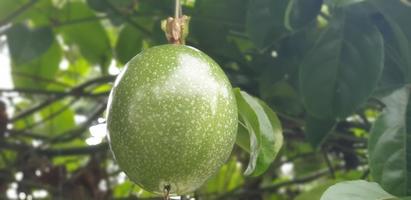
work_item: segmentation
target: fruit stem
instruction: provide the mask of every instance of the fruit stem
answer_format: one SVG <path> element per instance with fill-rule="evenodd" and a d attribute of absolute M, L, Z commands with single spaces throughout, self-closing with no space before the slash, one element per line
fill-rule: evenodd
<path fill-rule="evenodd" d="M 175 9 L 174 13 L 175 11 L 174 15 L 175 13 L 174 18 L 176 19 L 181 17 L 182 13 L 181 11 L 182 9 L 181 5 L 180 0 L 175 0 Z"/>
<path fill-rule="evenodd" d="M 182 8 L 180 0 L 175 0 L 175 4 L 174 17 L 168 17 L 167 19 L 163 20 L 161 26 L 166 35 L 168 42 L 174 44 L 185 44 L 185 38 L 187 37 L 188 33 L 188 29 L 189 17 L 185 15 L 182 14 Z"/>

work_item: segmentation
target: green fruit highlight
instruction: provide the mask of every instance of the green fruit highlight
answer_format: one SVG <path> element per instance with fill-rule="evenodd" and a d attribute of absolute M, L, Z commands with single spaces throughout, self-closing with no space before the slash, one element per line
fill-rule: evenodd
<path fill-rule="evenodd" d="M 145 50 L 130 60 L 121 74 L 117 77 L 109 99 L 107 123 L 109 143 L 115 158 L 121 168 L 130 179 L 146 190 L 163 195 L 165 186 L 170 186 L 170 193 L 182 195 L 192 192 L 198 188 L 223 165 L 228 158 L 232 150 L 236 136 L 238 121 L 237 107 L 230 83 L 218 64 L 205 54 L 193 47 L 169 44 L 155 47 Z"/>

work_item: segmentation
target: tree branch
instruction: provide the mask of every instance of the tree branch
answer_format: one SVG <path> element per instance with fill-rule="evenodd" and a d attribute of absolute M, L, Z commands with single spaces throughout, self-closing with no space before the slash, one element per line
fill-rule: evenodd
<path fill-rule="evenodd" d="M 25 144 L 17 143 L 9 143 L 4 141 L 0 141 L 0 148 L 4 149 L 8 149 L 18 151 L 31 150 L 39 154 L 50 157 L 61 156 L 66 156 L 81 155 L 90 154 L 94 153 L 108 150 L 108 144 L 106 143 L 102 143 L 98 145 L 88 146 L 69 148 L 49 149 L 45 149 L 35 148 L 31 146 Z"/>
<path fill-rule="evenodd" d="M 11 130 L 6 130 L 6 132 L 10 134 L 11 137 L 20 136 L 25 136 L 35 139 L 42 140 L 46 140 L 50 139 L 50 138 L 41 134 L 34 133 L 24 130 L 17 130 L 9 129 Z"/>
<path fill-rule="evenodd" d="M 88 97 L 92 98 L 102 96 L 106 96 L 108 95 L 110 91 L 105 92 L 93 93 L 89 93 L 82 91 L 75 93 L 71 93 L 66 91 L 52 90 L 31 89 L 29 88 L 18 88 L 8 89 L 0 88 L 0 93 L 20 93 L 38 95 L 45 95 L 47 96 L 58 95 L 78 97 Z"/>
<path fill-rule="evenodd" d="M 81 155 L 85 155 L 108 150 L 108 144 L 106 143 L 102 143 L 98 145 L 87 146 L 83 147 L 72 148 L 52 149 L 37 150 L 38 153 L 49 157 L 60 156 L 64 156 Z"/>
<path fill-rule="evenodd" d="M 90 86 L 91 85 L 104 82 L 109 82 L 114 80 L 115 76 L 104 76 L 106 77 L 101 77 L 94 79 L 88 81 L 78 86 L 73 88 L 67 92 L 58 94 L 56 94 L 43 102 L 20 113 L 15 116 L 8 121 L 10 122 L 14 122 L 20 119 L 30 115 L 45 107 L 46 107 L 52 103 L 71 95 L 78 96 L 80 93 L 80 95 L 84 93 L 84 89 Z"/>
<path fill-rule="evenodd" d="M 52 137 L 48 137 L 42 134 L 29 132 L 30 131 L 20 130 L 8 130 L 5 132 L 7 132 L 12 136 L 26 136 L 50 142 L 51 143 L 57 143 L 66 142 L 72 140 L 72 139 L 77 137 L 86 131 L 87 131 L 91 123 L 97 119 L 105 110 L 106 107 L 104 102 L 104 104 L 99 106 L 95 112 L 90 116 L 88 117 L 87 121 L 82 124 L 77 128 L 72 129 L 58 135 L 59 136 Z"/>

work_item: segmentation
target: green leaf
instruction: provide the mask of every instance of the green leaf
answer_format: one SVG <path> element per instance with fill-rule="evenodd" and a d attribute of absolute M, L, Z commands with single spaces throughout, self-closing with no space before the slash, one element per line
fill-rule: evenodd
<path fill-rule="evenodd" d="M 1 24 L 4 25 L 9 23 L 18 24 L 16 23 L 27 22 L 29 19 L 31 24 L 38 25 L 49 25 L 54 13 L 52 0 L 0 0 L 0 21 L 5 24 Z M 46 11 L 48 12 L 41 12 Z"/>
<path fill-rule="evenodd" d="M 321 183 L 316 186 L 310 190 L 307 191 L 302 193 L 295 198 L 295 200 L 320 200 L 321 196 L 327 189 L 328 188 L 333 185 L 337 183 L 336 182 L 335 180 L 328 180 L 326 181 Z"/>
<path fill-rule="evenodd" d="M 380 82 L 377 95 L 389 93 L 403 86 L 408 83 L 411 83 L 411 29 L 409 26 L 409 19 L 411 16 L 411 7 L 404 2 L 406 1 L 392 1 L 374 0 L 370 1 L 381 14 L 375 16 L 375 21 L 384 37 L 385 43 L 385 54 L 386 58 L 384 72 Z"/>
<path fill-rule="evenodd" d="M 35 59 L 39 57 L 43 54 L 49 49 L 52 44 L 54 40 L 54 36 L 52 30 L 49 28 L 29 28 L 28 26 L 20 24 L 13 25 L 11 29 L 7 31 L 7 38 L 10 54 L 14 64 L 21 64 L 26 63 Z"/>
<path fill-rule="evenodd" d="M 300 176 L 309 176 L 319 169 L 323 169 L 327 167 L 325 163 L 324 162 L 324 156 L 320 154 L 322 153 L 319 153 L 308 156 L 305 156 L 299 157 L 292 162 L 293 164 L 293 172 L 294 174 L 298 174 Z M 303 152 L 299 152 L 298 154 L 304 154 Z M 298 145 L 301 145 L 301 141 L 300 144 Z"/>
<path fill-rule="evenodd" d="M 394 196 L 393 196 L 382 189 L 377 183 L 360 180 L 354 181 L 348 181 L 342 182 L 328 188 L 324 194 L 322 195 L 321 200 L 379 200 L 386 200 L 393 199 L 391 200 L 398 199 Z"/>
<path fill-rule="evenodd" d="M 409 40 L 410 46 L 411 44 L 411 26 L 409 26 L 409 19 L 411 19 L 411 3 L 407 0 L 397 0 L 393 1 L 381 0 L 371 0 L 368 2 L 370 2 L 382 12 L 384 16 L 391 18 L 394 21 L 398 23 L 402 30 L 407 36 Z"/>
<path fill-rule="evenodd" d="M 40 111 L 41 120 L 45 122 L 40 125 L 37 130 L 43 134 L 48 135 L 57 135 L 61 133 L 63 133 L 71 129 L 75 126 L 74 117 L 74 111 L 70 108 L 70 104 L 66 105 L 60 102 L 56 102 L 45 108 Z"/>
<path fill-rule="evenodd" d="M 120 10 L 125 12 L 129 10 L 131 11 L 135 5 L 135 1 L 133 0 L 107 0 L 107 2 L 111 4 L 116 8 Z M 91 8 L 97 11 L 102 12 L 111 13 L 112 10 L 106 2 L 105 3 L 106 0 L 100 1 L 102 0 L 87 0 L 87 5 Z"/>
<path fill-rule="evenodd" d="M 397 90 L 388 96 L 382 99 L 382 101 L 386 106 L 383 112 L 375 122 L 371 130 L 371 135 L 369 139 L 369 163 L 372 177 L 387 191 L 398 196 L 404 196 L 411 195 L 411 131 L 409 130 L 411 125 L 411 106 L 409 103 L 410 89 L 408 86 Z"/>
<path fill-rule="evenodd" d="M 344 118 L 356 110 L 356 108 L 366 101 L 376 86 L 382 71 L 384 59 L 383 44 L 383 40 L 381 35 L 377 28 L 368 20 L 368 16 L 361 14 L 363 12 L 353 12 L 347 13 L 345 9 L 341 11 L 330 21 L 328 26 L 317 41 L 315 46 L 306 56 L 301 66 L 300 75 L 300 88 L 307 111 L 312 115 L 319 118 L 336 117 Z M 361 18 L 364 20 L 357 20 Z"/>
<path fill-rule="evenodd" d="M 239 121 L 238 130 L 236 140 L 236 144 L 242 148 L 244 150 L 249 153 L 250 153 L 250 136 L 248 132 L 248 126 L 247 128 L 243 121 Z"/>
<path fill-rule="evenodd" d="M 287 32 L 287 31 L 284 25 L 284 19 L 286 8 L 288 4 L 288 0 L 251 0 L 248 7 L 246 22 L 246 29 L 251 39 L 255 44 L 259 48 L 264 48 L 270 45 L 270 44 L 284 36 Z"/>
<path fill-rule="evenodd" d="M 298 114 L 303 112 L 304 109 L 300 99 L 296 90 L 291 84 L 285 81 L 280 81 L 275 84 L 271 86 L 271 90 L 267 91 L 271 93 L 269 93 L 269 97 L 266 97 L 271 100 L 270 102 L 274 109 L 287 114 L 298 115 Z"/>
<path fill-rule="evenodd" d="M 111 48 L 108 36 L 105 30 L 102 25 L 98 21 L 94 20 L 95 21 L 91 21 L 80 23 L 76 23 L 63 26 L 58 29 L 58 30 L 63 36 L 65 42 L 70 45 L 78 48 L 83 56 L 87 59 L 90 63 L 99 65 L 103 73 L 107 73 L 108 67 L 110 63 L 111 59 Z M 65 21 L 70 21 L 81 20 L 87 18 L 96 18 L 97 16 L 88 8 L 86 4 L 79 2 L 71 2 L 66 4 L 60 11 L 60 20 Z"/>
<path fill-rule="evenodd" d="M 74 172 L 84 165 L 88 158 L 87 156 L 57 156 L 53 158 L 53 165 L 57 166 L 60 165 L 64 165 L 66 168 L 68 172 Z"/>
<path fill-rule="evenodd" d="M 244 175 L 258 176 L 265 172 L 276 157 L 281 148 L 283 141 L 282 130 L 280 122 L 275 113 L 263 102 L 238 89 L 233 89 L 237 100 L 239 111 L 240 120 L 243 121 L 248 131 L 250 139 L 250 160 L 247 168 Z"/>
<path fill-rule="evenodd" d="M 143 42 L 143 38 L 140 32 L 133 27 L 129 25 L 127 25 L 120 31 L 119 35 L 118 40 L 115 47 L 115 52 L 117 59 L 121 62 L 119 63 L 125 64 L 138 53 L 142 50 Z"/>
<path fill-rule="evenodd" d="M 320 12 L 323 2 L 323 0 L 290 0 L 288 6 L 286 10 L 284 24 L 285 22 L 285 27 L 290 31 L 294 30 L 299 29 L 314 21 Z"/>
<path fill-rule="evenodd" d="M 39 27 L 50 27 L 50 26 L 52 19 L 56 19 L 58 12 L 58 8 L 53 4 L 53 0 L 38 0 L 36 1 L 30 0 L 30 4 L 29 8 L 16 17 L 13 21 L 16 22 L 26 23 L 28 21 L 32 24 Z M 24 4 L 20 4 L 21 7 Z M 26 7 L 29 4 L 25 4 Z M 21 3 L 21 0 L 17 0 L 20 1 Z M 28 0 L 23 0 L 26 1 Z"/>
<path fill-rule="evenodd" d="M 71 102 L 63 102 L 59 101 L 49 105 L 41 110 L 14 122 L 13 127 L 18 130 L 33 130 L 33 132 L 46 137 L 51 136 L 55 136 L 72 129 L 75 127 L 74 116 L 74 112 L 71 108 Z M 22 102 L 18 106 L 26 109 L 31 107 L 29 102 Z M 84 140 L 80 139 L 78 140 L 82 143 L 76 143 L 79 144 L 85 144 Z M 71 144 L 67 142 L 63 144 L 69 147 Z M 62 145 L 58 146 L 62 148 Z"/>
<path fill-rule="evenodd" d="M 245 21 L 246 3 L 247 5 L 248 0 L 227 0 L 223 1 L 219 0 L 196 0 L 195 4 L 195 8 L 193 11 L 193 15 L 192 20 L 195 21 L 197 20 L 203 22 L 213 24 L 217 26 L 223 25 L 231 29 L 235 29 L 239 30 L 243 28 L 243 25 Z M 212 34 L 219 34 L 217 33 L 209 33 Z"/>
<path fill-rule="evenodd" d="M 246 7 L 248 0 L 195 0 L 195 6 L 192 12 L 189 29 L 189 36 L 188 40 L 192 40 L 197 41 L 202 48 L 202 50 L 208 53 L 215 59 L 222 56 L 227 58 L 238 59 L 242 59 L 242 54 L 238 52 L 233 42 L 228 40 L 229 31 L 243 31 L 245 20 Z"/>
<path fill-rule="evenodd" d="M 50 85 L 55 83 L 55 76 L 57 72 L 60 61 L 62 57 L 62 53 L 60 47 L 57 42 L 53 42 L 52 46 L 40 57 L 33 60 L 27 63 L 21 64 L 17 64 L 13 63 L 11 71 L 12 71 L 12 77 L 14 86 L 18 88 L 41 88 L 45 89 Z"/>
<path fill-rule="evenodd" d="M 129 15 L 133 13 L 136 9 L 138 7 L 140 7 L 143 2 L 138 2 L 134 0 L 87 0 L 87 5 L 92 9 L 98 12 L 104 12 L 107 16 L 107 17 L 113 25 L 118 26 L 123 24 L 127 22 L 126 21 L 121 15 Z M 118 12 L 122 13 L 120 14 L 116 13 Z"/>
<path fill-rule="evenodd" d="M 201 189 L 203 193 L 210 194 L 210 193 L 217 194 L 223 194 L 241 186 L 244 182 L 244 176 L 242 176 L 242 168 L 241 166 L 235 157 L 233 157 L 225 164 L 221 167 L 217 173 L 208 180 L 207 181 Z"/>
<path fill-rule="evenodd" d="M 1 0 L 0 3 L 0 21 L 4 19 L 4 18 L 8 16 L 16 10 L 23 4 L 28 2 L 30 0 L 25 0 L 24 2 L 20 1 L 12 0 Z"/>
<path fill-rule="evenodd" d="M 333 129 L 335 124 L 336 124 L 336 120 L 333 118 L 327 118 L 323 119 L 308 115 L 306 119 L 306 124 L 305 129 L 306 137 L 308 141 L 314 148 L 318 149 L 323 142 Z"/>
<path fill-rule="evenodd" d="M 409 42 L 406 35 L 396 21 L 392 20 L 389 16 L 375 15 L 374 20 L 377 26 L 381 32 L 384 38 L 385 54 L 385 64 L 383 74 L 380 81 L 378 91 L 380 93 L 388 93 L 403 86 L 411 81 L 411 54 Z"/>

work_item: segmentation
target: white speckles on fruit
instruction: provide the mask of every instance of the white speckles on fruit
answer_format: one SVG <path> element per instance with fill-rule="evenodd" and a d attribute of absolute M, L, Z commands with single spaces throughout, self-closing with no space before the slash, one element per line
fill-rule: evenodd
<path fill-rule="evenodd" d="M 215 62 L 203 53 L 193 48 L 181 45 L 164 45 L 146 50 L 132 59 L 118 78 L 111 94 L 108 112 L 108 128 L 111 148 L 120 166 L 132 180 L 147 190 L 158 193 L 162 193 L 164 184 L 171 184 L 171 193 L 183 194 L 194 191 L 223 164 L 228 157 L 234 144 L 237 125 L 237 109 L 234 97 L 231 91 L 231 86 L 223 72 Z"/>

